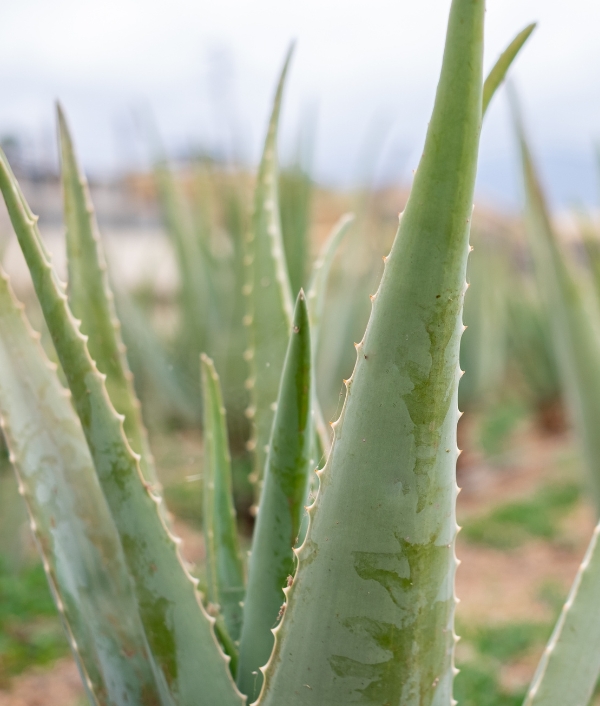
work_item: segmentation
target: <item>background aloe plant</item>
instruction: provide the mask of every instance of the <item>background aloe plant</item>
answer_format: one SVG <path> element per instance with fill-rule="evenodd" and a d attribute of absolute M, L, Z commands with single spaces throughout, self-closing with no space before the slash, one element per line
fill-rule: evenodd
<path fill-rule="evenodd" d="M 202 223 L 190 226 L 164 159 L 157 169 L 165 215 L 179 255 L 186 323 L 183 333 L 195 367 L 203 347 L 200 369 L 205 449 L 203 515 L 206 550 L 206 582 L 193 578 L 180 556 L 162 500 L 124 348 L 93 209 L 62 111 L 59 116 L 69 278 L 67 293 L 56 274 L 34 218 L 3 154 L 0 158 L 0 185 L 69 389 L 65 391 L 30 332 L 4 277 L 0 282 L 0 406 L 4 428 L 44 566 L 92 704 L 221 705 L 251 703 L 273 706 L 300 704 L 452 704 L 454 633 L 455 520 L 459 361 L 471 215 L 481 121 L 493 95 L 533 27 L 524 30 L 501 57 L 484 85 L 482 76 L 484 0 L 453 0 L 441 76 L 423 157 L 377 292 L 364 336 L 356 346 L 356 361 L 330 447 L 322 423 L 317 347 L 322 331 L 329 270 L 350 223 L 349 216 L 339 221 L 315 262 L 306 293 L 293 291 L 307 278 L 305 242 L 286 249 L 285 241 L 305 238 L 306 186 L 303 182 L 297 221 L 281 235 L 276 138 L 289 54 L 279 81 L 257 181 L 250 229 L 233 250 L 233 281 L 244 298 L 248 344 L 231 346 L 250 363 L 248 416 L 253 424 L 258 513 L 246 579 L 236 528 L 226 410 L 217 369 L 232 372 L 227 345 L 214 338 L 213 317 L 241 316 L 241 295 L 225 312 L 219 301 L 219 271 Z M 600 668 L 596 621 L 588 619 L 598 583 L 596 534 L 528 697 L 530 703 L 562 704 L 576 692 L 577 704 L 590 695 Z M 313 469 L 323 456 L 317 492 Z M 289 263 L 301 263 L 290 279 Z"/>

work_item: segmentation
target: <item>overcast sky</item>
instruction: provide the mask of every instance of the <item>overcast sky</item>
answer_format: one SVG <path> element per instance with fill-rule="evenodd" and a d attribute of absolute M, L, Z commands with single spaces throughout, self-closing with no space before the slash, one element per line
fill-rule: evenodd
<path fill-rule="evenodd" d="M 147 154 L 134 117 L 153 112 L 169 148 L 175 152 L 195 147 L 237 154 L 253 164 L 258 157 L 276 76 L 289 41 L 298 40 L 285 102 L 281 147 L 284 157 L 293 155 L 299 134 L 316 124 L 314 174 L 322 181 L 344 186 L 368 177 L 377 180 L 408 180 L 417 164 L 437 82 L 450 0 L 192 0 L 3 0 L 0 11 L 0 136 L 14 134 L 26 138 L 39 155 L 51 156 L 54 131 L 53 102 L 57 97 L 64 103 L 86 168 L 99 174 L 147 164 Z M 600 136 L 600 2 L 587 0 L 488 0 L 485 66 L 489 68 L 505 45 L 528 23 L 537 19 L 540 25 L 512 71 L 520 92 L 535 148 L 554 201 L 562 206 L 581 201 L 594 204 L 599 190 L 594 169 L 593 144 Z M 519 197 L 505 96 L 498 95 L 484 126 L 479 185 L 480 196 L 499 204 L 514 205 Z"/>

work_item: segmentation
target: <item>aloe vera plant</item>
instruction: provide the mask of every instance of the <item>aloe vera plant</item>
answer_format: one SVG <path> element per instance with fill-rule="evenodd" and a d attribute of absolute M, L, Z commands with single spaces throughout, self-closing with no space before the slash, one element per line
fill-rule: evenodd
<path fill-rule="evenodd" d="M 64 119 L 60 116 L 69 264 L 69 298 L 55 273 L 36 223 L 4 156 L 0 155 L 0 186 L 71 393 L 75 415 L 55 376 L 32 341 L 4 280 L 0 284 L 0 410 L 27 501 L 56 600 L 94 704 L 159 704 L 163 706 L 225 706 L 248 703 L 266 706 L 374 704 L 451 706 L 454 668 L 455 478 L 459 343 L 476 164 L 483 111 L 526 37 L 521 34 L 484 90 L 482 72 L 484 0 L 452 0 L 441 78 L 422 160 L 376 295 L 365 335 L 356 346 L 357 359 L 327 461 L 318 474 L 319 486 L 304 536 L 301 529 L 320 409 L 314 383 L 315 352 L 331 260 L 349 224 L 348 217 L 338 224 L 316 264 L 307 296 L 299 291 L 294 312 L 278 215 L 276 132 L 287 64 L 282 72 L 257 180 L 253 222 L 246 244 L 249 351 L 257 466 L 262 478 L 257 520 L 246 580 L 237 538 L 223 397 L 214 363 L 204 354 L 201 359 L 205 447 L 203 516 L 207 559 L 206 583 L 200 595 L 168 528 L 120 338 L 86 186 L 76 161 Z M 565 625 L 585 614 L 596 576 L 585 571 Z M 79 519 L 74 506 L 81 495 L 94 505 L 95 511 Z M 73 552 L 52 522 L 79 536 Z M 35 462 L 49 448 L 57 462 L 39 471 Z M 44 504 L 44 490 L 53 482 L 59 488 L 52 505 Z M 88 576 L 94 579 L 91 598 L 77 588 Z M 556 659 L 561 659 L 565 630 L 558 626 Z M 93 558 L 110 545 L 114 562 Z"/>
<path fill-rule="evenodd" d="M 573 414 L 586 462 L 590 484 L 598 507 L 600 509 L 600 438 L 597 432 L 597 423 L 600 418 L 600 368 L 597 361 L 600 357 L 600 309 L 593 284 L 585 271 L 575 272 L 574 267 L 553 226 L 525 133 L 514 94 L 512 106 L 522 165 L 522 171 L 527 203 L 527 236 L 536 267 L 541 292 L 550 320 L 554 347 L 565 394 Z"/>

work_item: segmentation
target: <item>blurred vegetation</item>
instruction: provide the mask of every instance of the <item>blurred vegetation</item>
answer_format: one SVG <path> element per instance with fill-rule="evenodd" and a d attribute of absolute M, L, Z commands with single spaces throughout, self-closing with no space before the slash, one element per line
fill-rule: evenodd
<path fill-rule="evenodd" d="M 35 665 L 46 665 L 69 653 L 69 647 L 51 596 L 43 568 L 37 561 L 32 565 L 28 564 L 16 572 L 8 567 L 0 556 L 0 688 L 6 687 L 10 678 Z"/>
<path fill-rule="evenodd" d="M 500 687 L 497 671 L 494 667 L 469 662 L 462 664 L 458 664 L 460 671 L 455 680 L 454 697 L 461 706 L 521 706 L 525 695 L 525 689 L 515 693 L 508 693 Z"/>
<path fill-rule="evenodd" d="M 570 483 L 558 485 L 549 485 L 540 489 L 531 498 L 499 505 L 482 517 L 470 519 L 464 522 L 463 535 L 468 541 L 500 549 L 510 549 L 521 545 L 533 538 L 548 540 L 555 540 L 560 535 L 560 522 L 568 512 L 572 510 L 581 496 L 581 486 Z"/>

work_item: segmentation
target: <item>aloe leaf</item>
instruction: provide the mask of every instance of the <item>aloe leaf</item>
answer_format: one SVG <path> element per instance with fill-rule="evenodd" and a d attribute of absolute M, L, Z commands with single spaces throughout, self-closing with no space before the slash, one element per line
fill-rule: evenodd
<path fill-rule="evenodd" d="M 98 705 L 169 704 L 171 700 L 160 698 L 147 642 L 117 532 L 99 484 L 81 426 L 65 390 L 39 344 L 39 336 L 33 332 L 24 316 L 22 305 L 16 301 L 4 273 L 0 271 L 0 410 L 3 430 L 18 478 L 19 488 L 28 508 L 33 532 L 59 613 L 92 703 Z"/>
<path fill-rule="evenodd" d="M 247 413 L 253 423 L 253 437 L 249 445 L 255 449 L 255 465 L 254 478 L 258 482 L 263 473 L 278 391 L 280 377 L 288 343 L 288 333 L 292 318 L 292 297 L 286 265 L 281 231 L 278 193 L 277 132 L 283 91 L 293 46 L 288 53 L 280 76 L 256 183 L 253 212 L 250 231 L 247 237 L 245 261 L 247 265 L 247 276 L 245 290 L 248 296 L 248 311 L 245 320 L 249 328 L 249 348 L 246 356 L 249 360 L 251 376 L 247 383 L 251 393 L 251 405 Z"/>
<path fill-rule="evenodd" d="M 469 373 L 461 383 L 459 394 L 459 405 L 463 410 L 465 404 L 481 403 L 488 404 L 496 398 L 505 385 L 508 360 L 507 355 L 509 331 L 513 322 L 509 321 L 508 298 L 518 287 L 506 252 L 489 238 L 481 237 L 474 242 L 475 249 L 469 261 L 469 296 L 465 304 L 464 321 L 468 327 L 461 342 L 461 367 Z M 522 300 L 523 292 L 519 291 L 518 295 Z"/>
<path fill-rule="evenodd" d="M 458 363 L 470 223 L 481 120 L 483 32 L 485 3 L 480 0 L 453 0 L 441 76 L 421 163 L 384 272 L 364 338 L 357 346 L 357 360 L 340 418 L 334 424 L 334 443 L 324 469 L 319 472 L 320 486 L 316 502 L 309 508 L 310 524 L 306 540 L 297 551 L 299 565 L 291 587 L 286 589 L 287 603 L 282 621 L 275 630 L 275 648 L 265 670 L 265 682 L 258 702 L 259 706 L 338 705 L 353 703 L 450 706 L 452 697 L 455 599 L 453 589 L 456 565 L 455 540 L 457 390 L 460 373 Z"/>
<path fill-rule="evenodd" d="M 154 659 L 176 703 L 182 706 L 213 706 L 217 703 L 225 705 L 244 703 L 231 680 L 226 660 L 217 643 L 212 627 L 213 622 L 200 603 L 194 580 L 188 574 L 179 555 L 176 543 L 165 526 L 159 509 L 162 499 L 152 493 L 143 479 L 136 454 L 131 449 L 124 434 L 122 417 L 115 412 L 107 393 L 103 375 L 99 373 L 89 354 L 86 343 L 69 308 L 63 286 L 54 271 L 37 227 L 37 219 L 28 207 L 3 153 L 0 150 L 0 187 L 15 231 L 25 257 L 46 322 L 72 394 L 99 480 L 119 534 L 134 587 L 142 621 Z"/>
<path fill-rule="evenodd" d="M 78 163 L 63 109 L 58 104 L 57 109 L 61 154 L 61 166 L 67 250 L 69 304 L 74 315 L 81 320 L 81 332 L 88 337 L 88 348 L 100 371 L 106 375 L 106 387 L 117 412 L 125 416 L 123 424 L 127 439 L 133 450 L 140 455 L 140 466 L 145 479 L 155 485 L 158 481 L 146 430 L 142 421 L 140 404 L 133 387 L 132 373 L 129 369 L 114 302 L 114 297 L 109 284 L 106 261 L 86 178 Z"/>
<path fill-rule="evenodd" d="M 343 215 L 337 222 L 322 247 L 314 264 L 307 295 L 307 301 L 309 313 L 313 349 L 317 349 L 319 329 L 324 308 L 329 275 L 334 258 L 343 240 L 355 218 L 353 214 L 348 213 Z"/>
<path fill-rule="evenodd" d="M 515 98 L 512 96 L 513 113 L 521 157 L 527 210 L 526 231 L 534 261 L 539 286 L 549 317 L 559 371 L 580 441 L 597 507 L 600 509 L 600 437 L 598 430 L 600 413 L 600 307 L 590 282 L 586 281 L 584 271 L 575 272 L 555 233 L 524 131 Z"/>
<path fill-rule="evenodd" d="M 600 242 L 596 228 L 589 214 L 580 210 L 577 214 L 580 238 L 584 249 L 588 265 L 591 272 L 595 290 L 597 295 L 600 295 Z"/>
<path fill-rule="evenodd" d="M 600 613 L 598 609 L 598 596 L 600 589 L 600 547 L 597 542 L 600 529 L 600 524 L 595 530 L 590 544 L 549 642 L 539 664 L 523 706 L 563 706 L 567 704 L 579 704 L 584 705 L 589 703 L 600 674 Z"/>
<path fill-rule="evenodd" d="M 536 27 L 536 23 L 532 23 L 519 33 L 501 55 L 489 74 L 484 83 L 483 92 L 483 114 L 485 115 L 490 103 L 498 88 L 503 82 L 510 67 L 526 42 Z"/>
<path fill-rule="evenodd" d="M 323 245 L 313 266 L 307 297 L 311 334 L 311 344 L 313 352 L 312 360 L 313 370 L 316 370 L 316 363 L 319 344 L 320 325 L 324 309 L 330 271 L 335 256 L 343 240 L 354 220 L 354 214 L 347 213 L 343 215 L 337 222 Z M 313 451 L 314 463 L 320 464 L 323 457 L 329 452 L 330 444 L 329 433 L 324 421 L 316 389 L 316 374 L 312 375 L 313 396 L 313 424 L 314 428 Z M 301 540 L 305 539 L 302 531 Z"/>
<path fill-rule="evenodd" d="M 262 682 L 260 669 L 267 661 L 272 650 L 274 639 L 271 630 L 276 625 L 284 598 L 283 589 L 294 572 L 295 564 L 293 550 L 298 535 L 307 486 L 310 443 L 311 373 L 311 347 L 308 313 L 304 294 L 301 290 L 298 296 L 280 387 L 249 564 L 248 586 L 244 606 L 244 616 L 239 657 L 238 686 L 252 701 L 258 695 Z"/>
<path fill-rule="evenodd" d="M 201 372 L 203 395 L 204 419 L 204 464 L 203 497 L 204 509 L 203 518 L 206 549 L 207 583 L 207 600 L 218 606 L 223 617 L 229 637 L 235 642 L 239 640 L 242 622 L 242 606 L 245 590 L 244 572 L 238 540 L 235 509 L 233 503 L 231 467 L 225 413 L 219 379 L 212 360 L 203 354 L 201 358 Z"/>

